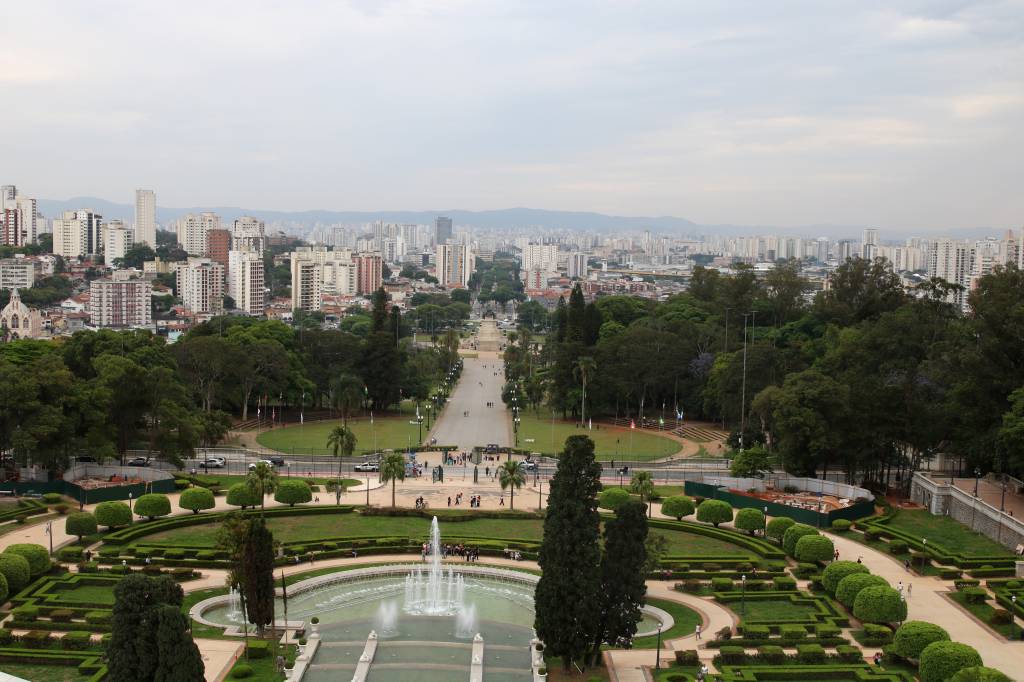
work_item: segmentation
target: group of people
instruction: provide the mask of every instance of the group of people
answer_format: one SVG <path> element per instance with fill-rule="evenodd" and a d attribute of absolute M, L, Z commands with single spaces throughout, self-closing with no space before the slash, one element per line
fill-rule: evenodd
<path fill-rule="evenodd" d="M 505 559 L 510 559 L 518 561 L 521 561 L 523 557 L 520 551 L 508 548 L 504 548 L 503 552 Z"/>
<path fill-rule="evenodd" d="M 453 498 L 452 496 L 448 496 L 448 507 L 451 507 L 454 499 L 455 506 L 460 506 L 464 495 L 464 493 L 460 492 Z M 481 498 L 478 494 L 470 497 L 469 503 L 471 508 L 479 508 L 481 504 Z"/>
<path fill-rule="evenodd" d="M 462 557 L 468 562 L 474 562 L 479 560 L 479 549 L 475 547 L 470 547 L 463 544 L 445 544 L 440 546 L 441 557 L 446 558 L 458 556 Z M 424 542 L 421 546 L 421 558 L 424 562 L 432 554 L 429 542 Z"/>

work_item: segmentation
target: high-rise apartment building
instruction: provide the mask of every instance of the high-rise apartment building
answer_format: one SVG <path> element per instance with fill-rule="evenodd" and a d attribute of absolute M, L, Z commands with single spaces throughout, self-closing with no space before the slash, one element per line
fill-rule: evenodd
<path fill-rule="evenodd" d="M 444 244 L 451 240 L 453 235 L 453 223 L 451 218 L 438 216 L 435 220 L 435 244 L 440 245 Z"/>
<path fill-rule="evenodd" d="M 102 249 L 101 230 L 102 216 L 93 212 L 89 209 L 80 209 L 76 211 L 64 211 L 61 217 L 53 220 L 53 252 L 57 255 L 67 258 L 77 258 L 101 253 Z"/>
<path fill-rule="evenodd" d="M 587 254 L 576 252 L 570 255 L 567 264 L 567 274 L 570 279 L 586 279 L 588 272 Z"/>
<path fill-rule="evenodd" d="M 967 242 L 943 238 L 932 241 L 928 256 L 928 277 L 935 277 L 943 279 L 950 283 L 961 285 L 965 290 L 951 293 L 946 300 L 962 309 L 966 306 L 966 289 L 969 285 L 972 263 L 972 255 L 971 250 Z"/>
<path fill-rule="evenodd" d="M 116 259 L 123 259 L 134 244 L 134 231 L 120 220 L 112 220 L 102 225 L 104 263 L 109 266 L 114 267 Z"/>
<path fill-rule="evenodd" d="M 12 290 L 30 288 L 34 284 L 38 269 L 36 261 L 26 258 L 21 254 L 16 254 L 15 258 L 0 259 L 0 289 Z"/>
<path fill-rule="evenodd" d="M 152 286 L 150 282 L 138 276 L 139 272 L 131 270 L 115 270 L 111 277 L 93 280 L 90 284 L 90 296 L 87 308 L 93 326 L 121 328 L 150 326 L 152 320 L 151 311 Z"/>
<path fill-rule="evenodd" d="M 177 294 L 183 305 L 194 313 L 201 314 L 214 314 L 222 312 L 225 279 L 223 265 L 208 258 L 190 257 L 186 261 L 177 264 Z"/>
<path fill-rule="evenodd" d="M 229 255 L 228 282 L 228 294 L 234 301 L 236 309 L 240 310 L 250 315 L 257 315 L 262 316 L 265 312 L 265 301 L 264 268 L 262 256 L 254 251 L 238 251 L 232 250 Z"/>
<path fill-rule="evenodd" d="M 372 253 L 368 254 L 358 254 L 353 259 L 357 269 L 357 294 L 371 294 L 382 286 L 382 282 L 383 260 L 381 255 L 377 253 Z"/>
<path fill-rule="evenodd" d="M 323 289 L 323 274 L 322 265 L 313 258 L 305 257 L 297 251 L 291 253 L 291 284 L 292 306 L 293 310 L 317 311 L 321 309 Z"/>
<path fill-rule="evenodd" d="M 252 251 L 261 255 L 265 247 L 265 223 L 253 217 L 243 216 L 234 221 L 232 229 L 232 239 L 231 250 L 240 251 Z"/>
<path fill-rule="evenodd" d="M 157 245 L 156 238 L 156 203 L 154 190 L 137 189 L 135 193 L 135 242 L 146 244 L 155 249 Z"/>
<path fill-rule="evenodd" d="M 441 286 L 453 287 L 466 286 L 473 271 L 474 265 L 470 246 L 465 244 L 437 244 L 436 249 L 436 276 Z"/>
<path fill-rule="evenodd" d="M 867 228 L 863 230 L 862 237 L 861 257 L 866 260 L 872 261 L 879 256 L 879 233 L 878 229 L 872 228 Z"/>
<path fill-rule="evenodd" d="M 206 250 L 207 257 L 223 266 L 226 274 L 229 270 L 229 254 L 231 250 L 232 242 L 232 232 L 226 229 L 211 229 L 206 234 L 207 245 Z"/>
<path fill-rule="evenodd" d="M 11 246 L 24 246 L 36 242 L 38 235 L 38 225 L 39 219 L 36 206 L 36 200 L 19 194 L 15 185 L 0 186 L 0 244 Z"/>
<path fill-rule="evenodd" d="M 208 248 L 207 233 L 211 230 L 221 228 L 221 218 L 212 212 L 204 212 L 198 215 L 189 214 L 179 219 L 177 223 L 177 236 L 179 244 L 190 256 L 206 257 Z"/>
<path fill-rule="evenodd" d="M 558 247 L 554 244 L 542 244 L 530 243 L 522 246 L 522 271 L 529 271 L 538 270 L 546 272 L 552 272 L 557 270 Z"/>

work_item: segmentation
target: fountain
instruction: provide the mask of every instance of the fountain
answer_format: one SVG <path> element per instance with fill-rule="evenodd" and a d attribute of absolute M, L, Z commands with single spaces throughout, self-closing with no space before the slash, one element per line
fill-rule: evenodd
<path fill-rule="evenodd" d="M 446 573 L 442 565 L 440 533 L 437 517 L 433 517 L 431 525 L 429 563 L 426 572 L 420 568 L 410 571 L 405 580 L 405 594 L 404 611 L 413 615 L 448 616 L 459 614 L 464 610 L 465 586 L 463 575 L 455 573 L 451 567 Z"/>
<path fill-rule="evenodd" d="M 229 594 L 229 608 L 226 616 L 234 623 L 241 623 L 245 621 L 245 614 L 242 608 L 240 591 L 231 586 Z"/>
<path fill-rule="evenodd" d="M 462 639 L 472 638 L 476 633 L 477 624 L 476 611 L 476 604 L 471 604 L 459 612 L 456 616 L 456 621 L 455 634 L 457 638 Z"/>
<path fill-rule="evenodd" d="M 397 634 L 398 608 L 397 604 L 394 600 L 380 601 L 374 621 L 374 623 L 377 633 L 382 637 L 389 637 Z"/>

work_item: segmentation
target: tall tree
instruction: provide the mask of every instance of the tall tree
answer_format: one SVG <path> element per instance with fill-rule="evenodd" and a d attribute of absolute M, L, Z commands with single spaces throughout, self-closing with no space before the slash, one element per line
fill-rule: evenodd
<path fill-rule="evenodd" d="M 645 504 L 631 500 L 622 504 L 616 509 L 615 517 L 604 524 L 604 539 L 601 563 L 601 588 L 599 592 L 600 627 L 595 638 L 593 650 L 593 664 L 598 665 L 600 661 L 600 647 L 602 643 L 629 648 L 642 616 L 641 611 L 646 594 L 645 575 L 647 556 L 646 544 L 648 533 Z"/>
<path fill-rule="evenodd" d="M 334 457 L 338 458 L 338 474 L 335 488 L 336 496 L 336 504 L 340 505 L 340 500 L 342 489 L 342 469 L 343 457 L 350 457 L 355 450 L 357 439 L 354 433 L 345 425 L 334 427 L 330 433 L 327 440 L 328 447 L 330 448 Z"/>
<path fill-rule="evenodd" d="M 373 293 L 372 297 L 371 332 L 383 332 L 388 331 L 388 310 L 387 305 L 389 297 L 384 288 L 380 287 Z"/>
<path fill-rule="evenodd" d="M 559 459 L 555 475 L 551 481 L 548 508 L 544 523 L 544 533 L 539 555 L 539 563 L 542 573 L 535 592 L 535 630 L 546 645 L 548 654 L 562 658 L 563 667 L 567 672 L 574 661 L 584 662 L 596 635 L 599 614 L 597 600 L 600 589 L 600 559 L 599 530 L 600 520 L 597 510 L 597 494 L 600 489 L 600 465 L 594 461 L 594 442 L 586 436 L 569 436 Z"/>
<path fill-rule="evenodd" d="M 406 472 L 406 466 L 405 457 L 399 453 L 390 453 L 384 457 L 380 464 L 380 480 L 385 484 L 391 481 L 392 487 L 392 507 L 396 507 L 395 494 L 397 481 L 404 481 Z"/>
<path fill-rule="evenodd" d="M 272 466 L 264 462 L 260 461 L 250 470 L 246 477 L 245 482 L 251 492 L 259 496 L 262 514 L 265 509 L 265 495 L 275 492 L 277 485 L 277 475 Z"/>
<path fill-rule="evenodd" d="M 584 298 L 580 284 L 577 282 L 570 294 L 568 305 L 566 333 L 566 340 L 571 342 L 582 343 L 584 339 L 585 317 L 585 303 Z"/>
<path fill-rule="evenodd" d="M 181 606 L 165 604 L 156 609 L 156 640 L 158 660 L 168 663 L 158 668 L 153 678 L 154 682 L 197 682 L 205 679 L 203 660 L 189 630 L 190 625 L 189 620 L 181 611 Z"/>
<path fill-rule="evenodd" d="M 585 425 L 586 419 L 586 394 L 588 378 L 592 377 L 596 369 L 596 361 L 591 357 L 584 356 L 578 359 L 574 368 L 574 373 L 581 382 L 582 386 L 580 410 L 580 419 Z"/>
<path fill-rule="evenodd" d="M 600 329 L 603 323 L 603 318 L 601 310 L 595 303 L 588 303 L 584 309 L 583 332 L 582 342 L 584 346 L 591 347 L 595 345 L 599 339 Z"/>
<path fill-rule="evenodd" d="M 521 462 L 515 461 L 505 461 L 499 468 L 498 473 L 499 483 L 502 490 L 510 489 L 510 510 L 514 510 L 514 498 L 515 490 L 522 487 L 525 483 L 525 474 Z"/>
<path fill-rule="evenodd" d="M 240 572 L 242 579 L 241 584 L 246 604 L 246 612 L 249 622 L 255 625 L 261 637 L 266 626 L 273 622 L 274 614 L 274 587 L 273 576 L 274 560 L 273 537 L 262 518 L 249 522 L 241 553 L 244 569 Z"/>

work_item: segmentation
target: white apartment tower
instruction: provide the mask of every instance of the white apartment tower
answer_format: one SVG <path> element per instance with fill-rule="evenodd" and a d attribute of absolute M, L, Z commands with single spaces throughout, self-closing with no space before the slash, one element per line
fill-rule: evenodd
<path fill-rule="evenodd" d="M 452 287 L 467 286 L 474 267 L 472 252 L 470 246 L 466 244 L 437 244 L 436 249 L 436 276 L 441 286 Z"/>
<path fill-rule="evenodd" d="M 156 238 L 156 203 L 154 190 L 137 189 L 135 193 L 135 236 L 137 242 L 146 244 L 155 249 L 157 245 Z"/>
<path fill-rule="evenodd" d="M 22 246 L 35 243 L 38 236 L 39 218 L 36 205 L 36 200 L 19 194 L 15 185 L 0 186 L 0 244 L 12 246 Z"/>
<path fill-rule="evenodd" d="M 53 252 L 57 255 L 67 258 L 75 258 L 98 254 L 102 251 L 101 230 L 102 216 L 93 212 L 89 209 L 80 209 L 76 211 L 64 211 L 61 217 L 53 220 Z"/>
<path fill-rule="evenodd" d="M 228 295 L 234 300 L 236 308 L 250 315 L 261 316 L 265 313 L 264 265 L 261 254 L 255 251 L 232 250 L 229 254 L 228 283 Z"/>
<path fill-rule="evenodd" d="M 220 313 L 223 309 L 224 281 L 224 269 L 221 264 L 208 258 L 189 257 L 187 261 L 177 264 L 177 285 L 178 295 L 183 305 L 194 313 L 201 314 Z"/>
<path fill-rule="evenodd" d="M 570 255 L 567 265 L 567 274 L 570 279 L 586 279 L 588 273 L 587 254 L 576 252 Z"/>
<path fill-rule="evenodd" d="M 119 220 L 113 220 L 103 224 L 102 229 L 104 248 L 104 264 L 113 267 L 116 259 L 124 258 L 134 243 L 134 231 Z"/>
<path fill-rule="evenodd" d="M 294 251 L 291 255 L 291 283 L 292 305 L 293 310 L 317 311 L 321 309 L 321 305 L 323 289 L 323 272 L 321 264 L 312 259 L 300 258 Z"/>
<path fill-rule="evenodd" d="M 207 232 L 212 229 L 221 229 L 221 218 L 212 212 L 204 212 L 198 215 L 189 214 L 178 220 L 177 225 L 177 238 L 180 245 L 190 256 L 205 257 L 207 253 Z"/>
<path fill-rule="evenodd" d="M 152 286 L 150 282 L 138 276 L 138 271 L 128 270 L 115 270 L 111 277 L 94 280 L 90 283 L 90 296 L 87 309 L 90 317 L 90 322 L 93 326 L 120 328 L 149 326 L 152 320 L 151 311 Z"/>
<path fill-rule="evenodd" d="M 862 244 L 861 255 L 863 259 L 871 261 L 875 258 L 879 256 L 879 233 L 878 229 L 872 228 L 867 228 L 863 231 L 862 238 Z"/>
<path fill-rule="evenodd" d="M 231 249 L 235 251 L 252 251 L 261 255 L 265 247 L 265 223 L 253 217 L 244 216 L 237 219 L 233 222 Z"/>
<path fill-rule="evenodd" d="M 530 243 L 522 246 L 522 270 L 527 272 L 535 270 L 540 270 L 546 272 L 552 272 L 557 270 L 557 253 L 558 249 L 557 245 L 551 244 L 540 244 Z"/>
<path fill-rule="evenodd" d="M 932 242 L 928 256 L 928 277 L 935 277 L 943 279 L 952 284 L 958 284 L 964 287 L 964 291 L 951 293 L 947 301 L 962 309 L 966 308 L 967 299 L 966 290 L 970 283 L 972 260 L 971 250 L 967 242 L 943 238 Z"/>

